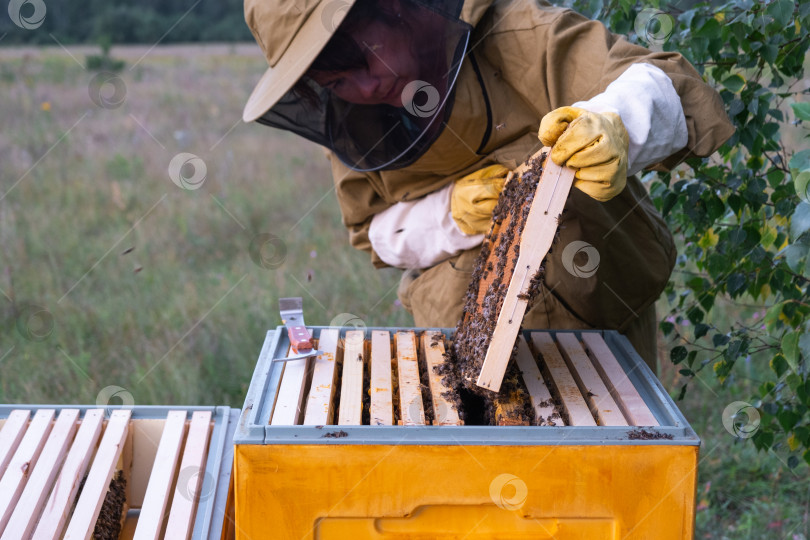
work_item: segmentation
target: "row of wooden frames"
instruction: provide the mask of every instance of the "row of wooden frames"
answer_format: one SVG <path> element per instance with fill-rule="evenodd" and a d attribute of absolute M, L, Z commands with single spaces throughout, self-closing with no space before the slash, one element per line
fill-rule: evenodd
<path fill-rule="evenodd" d="M 370 331 L 370 339 L 366 340 L 366 332 L 358 330 L 345 331 L 345 338 L 340 338 L 339 329 L 322 329 L 317 345 L 322 354 L 307 361 L 292 361 L 285 364 L 270 418 L 270 425 L 395 425 L 426 425 L 425 406 L 432 408 L 432 425 L 462 425 L 458 412 L 446 396 L 451 392 L 435 369 L 445 361 L 445 336 L 439 331 L 396 331 L 392 337 L 390 332 L 381 330 Z M 658 426 L 658 422 L 600 334 L 583 332 L 581 342 L 574 333 L 531 332 L 529 345 L 522 335 L 518 339 L 516 360 L 527 389 L 537 426 Z M 523 404 L 498 401 L 497 425 L 529 425 L 523 416 L 518 413 Z M 364 391 L 369 395 L 367 421 L 363 421 L 363 403 Z M 427 370 L 427 386 L 420 377 L 420 370 Z M 336 396 L 338 372 L 340 376 L 339 400 Z M 423 390 L 429 395 L 423 401 Z"/>
<path fill-rule="evenodd" d="M 114 409 L 106 420 L 104 409 L 88 409 L 82 418 L 79 409 L 64 408 L 56 415 L 55 409 L 38 409 L 31 419 L 31 410 L 13 410 L 6 419 L 0 432 L 0 532 L 2 540 L 45 539 L 85 540 L 93 535 L 104 501 L 116 472 L 126 468 L 128 458 L 123 455 L 131 429 L 131 410 Z M 189 538 L 194 520 L 208 448 L 211 426 L 211 411 L 195 411 L 187 422 L 187 410 L 168 411 L 134 530 L 125 536 L 140 540 L 162 538 L 181 540 Z M 198 471 L 188 482 L 178 482 L 178 471 Z M 124 524 L 128 506 L 125 501 L 119 523 Z M 174 486 L 183 493 L 172 493 Z"/>

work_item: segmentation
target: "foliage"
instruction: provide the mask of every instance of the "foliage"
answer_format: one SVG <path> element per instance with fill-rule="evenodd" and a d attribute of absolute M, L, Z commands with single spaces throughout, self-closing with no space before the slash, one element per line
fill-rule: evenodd
<path fill-rule="evenodd" d="M 242 0 L 226 0 L 215 2 L 200 2 L 196 0 L 149 0 L 137 1 L 129 0 L 110 2 L 99 0 L 89 0 L 85 2 L 73 2 L 49 0 L 44 3 L 47 9 L 42 25 L 34 30 L 21 29 L 7 16 L 0 17 L 0 45 L 29 44 L 42 44 L 55 45 L 54 38 L 63 44 L 94 44 L 105 36 L 113 36 L 116 43 L 174 43 L 208 41 L 251 42 L 252 37 L 244 21 Z"/>
<path fill-rule="evenodd" d="M 761 422 L 751 438 L 758 450 L 776 449 L 785 454 L 791 469 L 810 456 L 810 149 L 797 150 L 809 138 L 810 112 L 803 70 L 810 41 L 810 2 L 734 0 L 722 5 L 653 3 L 630 0 L 576 0 L 573 6 L 654 50 L 678 50 L 692 62 L 707 82 L 716 88 L 737 131 L 712 159 L 692 159 L 668 174 L 650 173 L 652 195 L 681 246 L 676 270 L 666 292 L 672 310 L 659 326 L 669 340 L 670 357 L 687 383 L 708 366 L 721 384 L 736 385 L 740 361 L 767 362 L 771 369 L 755 393 L 739 396 L 755 406 Z M 724 310 L 737 316 L 726 322 Z M 682 399 L 688 386 L 684 383 L 679 393 Z"/>
<path fill-rule="evenodd" d="M 95 55 L 88 55 L 86 58 L 86 66 L 89 71 L 104 71 L 114 73 L 122 71 L 127 63 L 123 60 L 117 59 L 110 56 L 110 51 L 112 43 L 110 37 L 106 35 L 102 35 L 99 39 L 99 44 L 101 48 L 101 54 Z"/>

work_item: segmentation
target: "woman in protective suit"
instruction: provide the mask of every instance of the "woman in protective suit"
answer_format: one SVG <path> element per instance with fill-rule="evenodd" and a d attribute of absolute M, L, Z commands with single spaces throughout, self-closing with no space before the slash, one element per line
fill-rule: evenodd
<path fill-rule="evenodd" d="M 534 0 L 329 0 L 245 0 L 246 21 L 270 65 L 249 99 L 242 118 L 296 133 L 329 149 L 337 196 L 352 245 L 371 254 L 373 265 L 405 268 L 398 296 L 413 315 L 417 326 L 452 327 L 459 320 L 474 261 L 506 173 L 544 146 L 554 145 L 552 160 L 576 169 L 576 180 L 561 218 L 559 242 L 547 258 L 543 289 L 524 319 L 524 328 L 611 328 L 625 333 L 645 360 L 655 367 L 657 327 L 654 304 L 669 279 L 676 255 L 672 237 L 635 173 L 654 166 L 670 168 L 689 156 L 709 156 L 733 133 L 719 97 L 679 53 L 649 51 L 607 31 L 605 27 L 572 11 Z"/>

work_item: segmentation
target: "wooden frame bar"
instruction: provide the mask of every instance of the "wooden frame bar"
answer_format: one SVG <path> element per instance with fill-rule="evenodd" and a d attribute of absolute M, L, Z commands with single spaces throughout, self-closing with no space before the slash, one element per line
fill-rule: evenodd
<path fill-rule="evenodd" d="M 270 425 L 293 425 L 300 424 L 303 416 L 304 397 L 306 392 L 305 385 L 312 358 L 285 362 Z M 291 347 L 287 357 L 298 355 Z"/>
<path fill-rule="evenodd" d="M 1 479 L 8 465 L 25 433 L 30 415 L 30 410 L 13 410 L 6 419 L 0 434 L 0 477 Z"/>
<path fill-rule="evenodd" d="M 85 482 L 63 540 L 86 540 L 93 531 L 97 519 L 117 463 L 124 446 L 124 442 L 128 432 L 131 413 L 129 409 L 114 410 L 111 414 L 98 449 Z"/>
<path fill-rule="evenodd" d="M 305 425 L 326 425 L 333 422 L 335 414 L 333 403 L 336 390 L 337 362 L 339 335 L 339 329 L 322 329 L 318 341 L 318 347 L 323 353 L 315 358 L 312 368 L 313 372 L 303 423 Z"/>
<path fill-rule="evenodd" d="M 574 378 L 599 425 L 612 426 L 628 426 L 627 421 L 582 347 L 578 339 L 573 333 L 557 332 L 556 337 L 564 357 Z"/>
<path fill-rule="evenodd" d="M 94 449 L 101 434 L 104 417 L 104 409 L 91 409 L 86 412 L 54 486 L 46 503 L 38 524 L 32 536 L 32 540 L 52 540 L 60 538 L 72 504 L 74 500 L 84 473 L 88 466 Z"/>
<path fill-rule="evenodd" d="M 392 369 L 391 338 L 390 333 L 386 331 L 372 331 L 371 336 L 370 399 L 370 425 L 393 425 L 394 419 Z"/>
<path fill-rule="evenodd" d="M 62 409 L 53 427 L 37 462 L 19 499 L 3 534 L 2 540 L 9 540 L 28 539 L 35 525 L 61 465 L 67 453 L 68 448 L 77 429 L 78 409 Z"/>
<path fill-rule="evenodd" d="M 455 406 L 446 399 L 443 394 L 452 390 L 442 382 L 442 376 L 435 371 L 437 367 L 444 364 L 445 358 L 444 336 L 440 331 L 424 331 L 421 337 L 422 348 L 424 352 L 434 416 L 433 425 L 463 425 Z"/>
<path fill-rule="evenodd" d="M 532 232 L 521 237 L 519 254 L 507 290 L 478 379 L 475 384 L 495 392 L 499 391 L 529 300 L 528 292 L 531 279 L 538 271 L 553 242 L 558 226 L 557 219 L 563 209 L 573 182 L 575 171 L 567 167 L 559 167 L 548 156 L 543 167 L 543 171 L 523 230 Z M 544 148 L 533 157 L 538 157 L 550 148 Z"/>
<path fill-rule="evenodd" d="M 594 362 L 594 366 L 601 376 L 611 394 L 632 426 L 659 426 L 658 422 L 620 365 L 600 334 L 589 332 L 582 332 L 582 338 L 587 350 Z"/>
<path fill-rule="evenodd" d="M 344 343 L 343 366 L 338 421 L 338 425 L 362 425 L 362 401 L 364 358 L 364 340 L 365 332 L 358 330 L 346 331 Z"/>
<path fill-rule="evenodd" d="M 201 495 L 200 491 L 203 487 L 205 460 L 208 450 L 208 443 L 211 430 L 211 411 L 196 411 L 192 415 L 180 465 L 177 483 L 175 487 L 165 533 L 163 538 L 175 540 L 186 540 L 191 536 L 196 507 Z"/>
<path fill-rule="evenodd" d="M 403 425 L 425 425 L 425 418 L 422 397 L 417 355 L 415 334 L 411 331 L 400 331 L 395 334 L 400 405 L 400 420 Z"/>
<path fill-rule="evenodd" d="M 187 412 L 182 410 L 168 412 L 155 458 L 133 540 L 156 540 L 160 533 L 174 478 L 181 447 L 185 433 Z"/>
<path fill-rule="evenodd" d="M 569 425 L 578 426 L 596 426 L 596 423 L 576 383 L 550 334 L 545 332 L 535 332 L 531 334 L 532 342 L 536 350 L 541 354 L 561 401 L 568 418 Z"/>
<path fill-rule="evenodd" d="M 516 359 L 529 393 L 537 425 L 546 426 L 557 426 L 565 425 L 555 406 L 550 392 L 524 337 L 520 335 L 518 339 L 518 348 Z"/>
<path fill-rule="evenodd" d="M 46 441 L 47 436 L 51 430 L 51 423 L 55 413 L 55 409 L 40 409 L 35 414 L 0 481 L 0 534 L 4 531 L 19 498 L 28 477 L 35 465 Z"/>

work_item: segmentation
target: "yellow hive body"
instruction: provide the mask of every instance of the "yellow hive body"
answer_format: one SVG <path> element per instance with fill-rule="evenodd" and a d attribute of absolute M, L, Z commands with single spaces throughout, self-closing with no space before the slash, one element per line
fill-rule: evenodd
<path fill-rule="evenodd" d="M 694 446 L 584 446 L 266 445 L 237 445 L 234 459 L 237 538 L 244 540 L 264 538 L 283 539 L 465 539 L 520 538 L 570 540 L 692 539 L 698 448 Z"/>
<path fill-rule="evenodd" d="M 279 388 L 283 387 L 283 368 L 270 360 L 287 355 L 288 345 L 283 329 L 268 334 L 235 437 L 234 466 L 235 537 L 240 540 L 275 539 L 530 539 L 587 540 L 628 539 L 680 540 L 693 538 L 699 440 L 626 339 L 613 332 L 525 334 L 536 356 L 556 363 L 553 374 L 543 362 L 528 365 L 522 357 L 522 373 L 533 377 L 529 391 L 537 395 L 548 386 L 557 396 L 564 380 L 579 387 L 579 401 L 560 403 L 566 425 L 495 426 L 395 424 L 409 413 L 400 409 L 397 384 L 393 385 L 395 425 L 337 425 L 337 413 L 328 425 L 269 425 Z M 398 344 L 412 358 L 411 339 L 405 347 L 397 330 L 389 329 L 392 369 L 396 383 Z M 380 329 L 366 330 L 365 368 L 375 352 L 369 342 L 380 343 Z M 342 367 L 342 351 L 334 329 L 322 329 L 338 345 L 334 354 L 337 370 Z M 416 331 L 420 357 L 429 354 L 420 330 Z M 549 409 L 546 401 L 531 404 L 537 412 Z M 346 347 L 357 349 L 356 334 L 350 334 Z M 560 357 L 545 348 L 550 346 L 559 347 Z M 425 397 L 426 407 L 436 407 L 430 397 Z M 567 379 L 556 374 L 561 370 L 569 370 Z M 623 371 L 621 380 L 615 378 L 615 368 Z M 602 364 L 599 355 L 612 357 Z M 292 400 L 307 403 L 299 395 Z"/>

